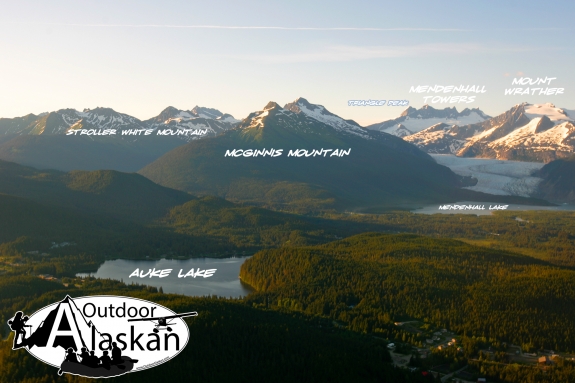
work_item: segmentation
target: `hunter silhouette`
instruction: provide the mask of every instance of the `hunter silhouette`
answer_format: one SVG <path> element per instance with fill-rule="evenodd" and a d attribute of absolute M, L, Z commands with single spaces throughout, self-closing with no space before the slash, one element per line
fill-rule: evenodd
<path fill-rule="evenodd" d="M 13 348 L 17 348 L 21 347 L 24 343 L 26 339 L 26 334 L 25 327 L 32 327 L 24 324 L 29 320 L 28 316 L 23 316 L 22 311 L 18 311 L 12 319 L 8 321 L 8 325 L 10 326 L 11 330 L 15 331 L 14 344 Z M 22 335 L 22 340 L 20 344 L 18 344 L 18 338 Z"/>

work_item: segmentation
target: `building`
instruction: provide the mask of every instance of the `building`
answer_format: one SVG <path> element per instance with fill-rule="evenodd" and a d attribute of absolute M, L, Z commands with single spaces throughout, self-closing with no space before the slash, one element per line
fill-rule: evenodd
<path fill-rule="evenodd" d="M 542 356 L 538 358 L 538 364 L 543 365 L 549 365 L 553 363 L 553 361 L 547 356 Z"/>

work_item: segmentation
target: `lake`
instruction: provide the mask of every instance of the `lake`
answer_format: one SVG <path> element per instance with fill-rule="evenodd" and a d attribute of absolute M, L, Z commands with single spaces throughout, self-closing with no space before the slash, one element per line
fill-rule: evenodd
<path fill-rule="evenodd" d="M 412 211 L 413 213 L 428 214 L 464 214 L 489 215 L 498 210 L 489 210 L 491 205 L 492 207 L 504 205 L 506 204 L 497 203 L 465 201 L 463 202 L 458 202 L 446 204 L 436 204 L 430 205 L 413 210 Z M 575 205 L 545 206 L 536 206 L 512 204 L 507 206 L 507 209 L 499 211 L 515 211 L 517 212 L 534 210 L 539 211 L 575 211 Z M 466 205 L 483 206 L 485 210 L 440 210 L 439 207 L 446 205 Z"/>
<path fill-rule="evenodd" d="M 226 297 L 236 297 L 246 296 L 252 291 L 250 287 L 242 283 L 239 278 L 240 267 L 248 257 L 218 258 L 196 258 L 185 260 L 176 260 L 164 259 L 151 261 L 147 260 L 129 260 L 121 259 L 105 261 L 95 273 L 82 273 L 76 275 L 81 277 L 92 276 L 97 278 L 121 280 L 128 285 L 132 282 L 162 288 L 165 293 L 173 293 L 191 296 L 199 296 L 214 295 Z M 156 276 L 140 278 L 135 276 L 129 277 L 137 268 L 146 274 L 151 269 L 160 270 L 173 269 L 167 277 L 160 278 Z M 179 278 L 178 274 L 184 276 L 193 268 L 193 274 L 197 273 L 198 269 L 203 270 L 217 269 L 212 276 L 205 278 L 200 275 Z"/>

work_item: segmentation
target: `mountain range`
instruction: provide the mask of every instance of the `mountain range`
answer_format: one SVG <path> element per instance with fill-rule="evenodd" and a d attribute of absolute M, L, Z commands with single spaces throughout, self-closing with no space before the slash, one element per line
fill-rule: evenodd
<path fill-rule="evenodd" d="M 299 98 L 281 107 L 274 101 L 240 121 L 216 109 L 201 107 L 185 110 L 169 107 L 153 118 L 143 120 L 105 108 L 85 109 L 81 112 L 73 109 L 63 109 L 53 112 L 0 120 L 0 159 L 38 168 L 64 171 L 109 169 L 127 172 L 138 171 L 158 184 L 199 195 L 217 195 L 230 200 L 281 209 L 309 211 L 319 208 L 359 208 L 450 199 L 462 195 L 460 187 L 473 185 L 474 180 L 456 175 L 447 168 L 437 165 L 427 153 L 450 154 L 461 156 L 547 162 L 572 155 L 575 148 L 574 112 L 558 108 L 551 104 L 519 104 L 498 116 L 492 118 L 477 108 L 458 111 L 455 107 L 439 109 L 426 105 L 419 109 L 408 107 L 398 118 L 365 127 L 352 120 L 344 119 L 330 112 L 323 106 Z M 175 131 L 180 129 L 202 131 L 200 135 L 165 136 L 122 134 L 131 131 Z M 276 158 L 246 158 L 250 150 L 284 149 L 286 153 Z M 114 129 L 119 133 L 113 136 L 90 136 L 69 133 L 90 130 Z M 304 152 L 306 158 L 288 157 L 290 149 Z M 241 158 L 224 155 L 229 150 L 240 150 Z"/>
<path fill-rule="evenodd" d="M 81 112 L 73 109 L 63 109 L 53 112 L 37 115 L 31 114 L 21 117 L 0 119 L 0 159 L 45 169 L 56 169 L 64 171 L 83 170 L 112 169 L 122 171 L 136 171 L 172 149 L 190 140 L 217 135 L 240 122 L 231 116 L 214 109 L 195 106 L 192 110 L 185 111 L 170 107 L 166 108 L 157 116 L 144 121 L 108 108 L 85 109 Z M 163 129 L 191 129 L 201 131 L 202 134 L 157 137 L 155 134 L 122 135 L 128 130 L 145 130 L 155 131 Z M 117 130 L 116 135 L 100 136 L 77 135 L 67 136 L 68 132 L 82 130 Z"/>
<path fill-rule="evenodd" d="M 197 106 L 190 110 L 182 110 L 169 106 L 155 117 L 143 120 L 106 108 L 85 109 L 81 112 L 74 109 L 65 109 L 37 115 L 31 114 L 15 118 L 0 118 L 0 159 L 42 168 L 51 168 L 67 171 L 75 169 L 94 170 L 103 168 L 124 171 L 137 171 L 171 150 L 187 142 L 201 138 L 214 137 L 241 124 L 245 119 L 241 121 L 216 109 Z M 302 97 L 284 106 L 287 111 L 306 116 L 316 121 L 330 126 L 337 131 L 353 134 L 359 137 L 373 137 L 372 132 L 384 132 L 402 138 L 428 153 L 475 157 L 547 162 L 557 158 L 563 158 L 575 153 L 575 129 L 573 122 L 575 111 L 558 108 L 551 104 L 519 104 L 497 116 L 491 117 L 477 108 L 467 108 L 459 112 L 455 107 L 439 109 L 426 105 L 419 109 L 409 107 L 397 118 L 363 127 L 354 121 L 344 119 L 330 112 L 323 106 L 310 103 Z M 117 131 L 116 136 L 75 136 L 73 141 L 65 135 L 73 131 L 91 129 L 99 130 L 112 129 Z M 156 132 L 165 129 L 195 131 L 199 134 L 157 137 Z M 124 135 L 127 131 L 148 130 L 150 135 Z M 257 111 L 245 117 L 250 120 Z"/>
<path fill-rule="evenodd" d="M 199 195 L 216 195 L 235 202 L 253 204 L 278 210 L 287 210 L 307 213 L 335 209 L 365 210 L 450 200 L 494 200 L 493 196 L 464 190 L 459 187 L 472 185 L 474 180 L 456 175 L 448 168 L 437 164 L 432 158 L 401 138 L 382 132 L 364 129 L 353 121 L 340 118 L 320 105 L 314 105 L 301 97 L 283 107 L 274 102 L 268 103 L 262 110 L 252 113 L 237 126 L 216 137 L 193 141 L 171 151 L 142 169 L 139 173 L 161 185 Z M 254 151 L 282 149 L 284 154 L 274 157 L 264 155 L 252 156 Z M 349 150 L 346 156 L 316 155 L 324 150 Z M 303 157 L 289 156 L 289 151 L 300 150 L 308 153 Z M 229 156 L 235 149 L 240 156 Z"/>
<path fill-rule="evenodd" d="M 467 108 L 460 112 L 454 107 L 442 109 L 436 109 L 429 105 L 425 105 L 419 109 L 409 107 L 401 113 L 400 117 L 367 126 L 367 129 L 385 132 L 400 137 L 406 137 L 440 123 L 451 125 L 464 125 L 482 122 L 489 119 L 490 117 L 477 108 L 471 109 Z"/>
<path fill-rule="evenodd" d="M 115 129 L 120 133 L 125 130 L 136 129 L 187 128 L 208 129 L 207 135 L 215 135 L 224 130 L 228 129 L 239 121 L 229 114 L 225 114 L 215 109 L 196 106 L 191 110 L 185 111 L 170 106 L 163 110 L 159 115 L 143 121 L 129 115 L 117 112 L 110 108 L 98 107 L 94 109 L 85 109 L 81 112 L 74 109 L 63 109 L 56 111 L 37 115 L 31 114 L 22 117 L 10 118 L 0 118 L 0 135 L 41 135 L 66 134 L 69 130 L 84 129 Z"/>
<path fill-rule="evenodd" d="M 422 129 L 415 133 L 402 136 L 405 140 L 414 144 L 427 153 L 445 154 L 452 154 L 462 157 L 475 157 L 525 161 L 548 162 L 558 158 L 568 157 L 575 152 L 575 128 L 574 124 L 575 112 L 559 108 L 552 104 L 534 104 L 522 103 L 497 116 L 472 123 L 454 123 L 447 118 L 441 121 L 436 117 L 418 119 L 419 126 L 430 124 L 427 128 Z M 447 108 L 442 111 L 435 110 L 434 116 L 451 110 Z M 451 114 L 456 116 L 456 111 Z M 424 109 L 429 110 L 430 106 Z"/>

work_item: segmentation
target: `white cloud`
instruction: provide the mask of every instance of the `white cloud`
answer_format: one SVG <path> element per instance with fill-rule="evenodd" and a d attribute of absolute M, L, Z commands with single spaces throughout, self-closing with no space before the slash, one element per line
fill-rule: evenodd
<path fill-rule="evenodd" d="M 381 31 L 397 31 L 450 32 L 458 32 L 471 31 L 467 29 L 451 28 L 412 28 L 408 27 L 400 28 L 355 27 L 296 27 L 274 26 L 237 26 L 215 25 L 189 25 L 167 24 L 112 24 L 68 23 L 44 23 L 14 22 L 6 22 L 2 24 L 40 25 L 57 26 L 84 27 L 89 27 L 104 28 L 108 27 L 117 28 L 164 28 L 187 29 L 220 29 L 243 30 L 283 30 L 306 31 Z"/>
<path fill-rule="evenodd" d="M 407 46 L 353 46 L 345 45 L 329 46 L 319 50 L 304 52 L 269 54 L 227 55 L 224 57 L 239 59 L 275 63 L 316 62 L 325 62 L 352 61 L 387 58 L 414 57 L 437 55 L 457 55 L 496 52 L 523 51 L 531 50 L 529 48 L 489 47 L 481 44 L 469 43 L 432 43 Z"/>
<path fill-rule="evenodd" d="M 391 28 L 365 27 L 297 27 L 275 26 L 244 26 L 222 25 L 196 25 L 174 24 L 128 24 L 84 23 L 61 23 L 39 22 L 17 22 L 0 22 L 0 24 L 14 25 L 49 26 L 91 27 L 96 28 L 164 28 L 187 29 L 220 29 L 243 30 L 277 30 L 310 31 L 367 31 L 384 32 L 388 31 L 423 32 L 482 32 L 486 29 L 448 28 L 415 28 L 411 27 Z M 547 27 L 543 28 L 489 28 L 488 31 L 572 31 L 572 28 L 556 27 Z"/>

